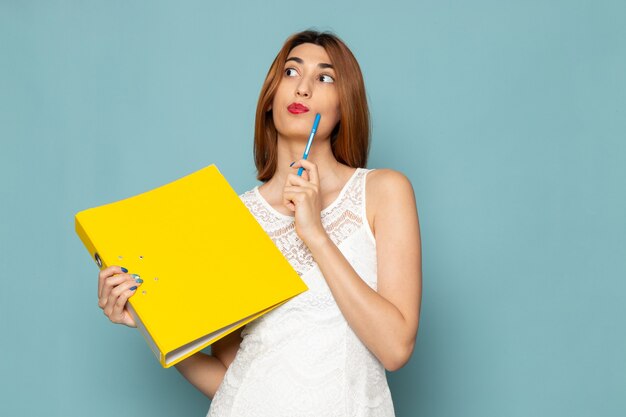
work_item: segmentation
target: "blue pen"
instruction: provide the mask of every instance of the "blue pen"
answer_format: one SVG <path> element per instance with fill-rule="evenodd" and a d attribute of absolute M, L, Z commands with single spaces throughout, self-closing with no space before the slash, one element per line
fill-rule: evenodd
<path fill-rule="evenodd" d="M 318 112 L 315 117 L 315 118 L 311 132 L 304 152 L 303 159 L 307 159 L 310 148 L 320 120 L 321 116 Z M 300 177 L 304 169 L 303 167 L 300 167 L 297 174 Z"/>

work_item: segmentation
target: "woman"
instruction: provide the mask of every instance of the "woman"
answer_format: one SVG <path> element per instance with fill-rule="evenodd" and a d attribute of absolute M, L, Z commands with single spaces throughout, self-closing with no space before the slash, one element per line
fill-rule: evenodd
<path fill-rule="evenodd" d="M 384 370 L 394 371 L 405 365 L 413 352 L 418 326 L 421 296 L 421 253 L 419 223 L 412 185 L 404 175 L 391 169 L 365 169 L 369 143 L 369 119 L 364 84 L 358 63 L 346 45 L 333 34 L 305 31 L 289 37 L 272 64 L 263 86 L 257 108 L 254 146 L 257 178 L 264 183 L 239 196 L 309 287 L 307 291 L 212 345 L 211 356 L 200 352 L 175 365 L 185 378 L 212 400 L 208 416 L 393 416 L 394 409 Z M 112 322 L 136 326 L 124 306 L 138 285 L 128 270 L 112 265 L 99 273 L 99 305 Z M 321 114 L 321 120 L 307 160 L 301 159 L 316 112 Z M 301 177 L 296 174 L 300 167 L 305 168 Z"/>

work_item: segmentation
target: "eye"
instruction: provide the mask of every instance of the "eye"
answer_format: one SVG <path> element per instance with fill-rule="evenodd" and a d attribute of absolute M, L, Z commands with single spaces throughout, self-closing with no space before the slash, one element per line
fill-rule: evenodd
<path fill-rule="evenodd" d="M 320 76 L 320 80 L 323 82 L 328 83 L 334 83 L 334 78 L 329 75 L 325 74 L 323 74 Z"/>
<path fill-rule="evenodd" d="M 297 75 L 297 71 L 293 68 L 286 68 L 284 72 L 286 76 L 291 77 Z"/>

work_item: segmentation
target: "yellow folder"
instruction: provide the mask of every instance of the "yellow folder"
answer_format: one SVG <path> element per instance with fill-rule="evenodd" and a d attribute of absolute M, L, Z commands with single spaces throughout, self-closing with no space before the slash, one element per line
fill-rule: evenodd
<path fill-rule="evenodd" d="M 76 232 L 96 263 L 101 269 L 111 265 L 121 265 L 145 280 L 128 300 L 127 307 L 149 345 L 163 367 L 170 367 L 308 289 L 297 273 L 275 245 L 214 164 L 162 186 L 129 198 L 79 212 L 75 216 Z"/>

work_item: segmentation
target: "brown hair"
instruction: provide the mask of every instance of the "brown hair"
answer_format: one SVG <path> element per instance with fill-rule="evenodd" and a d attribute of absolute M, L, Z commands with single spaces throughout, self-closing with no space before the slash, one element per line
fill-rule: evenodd
<path fill-rule="evenodd" d="M 277 132 L 273 122 L 272 110 L 268 110 L 271 104 L 283 74 L 283 68 L 290 51 L 295 47 L 304 43 L 310 43 L 321 46 L 325 49 L 337 74 L 336 85 L 339 99 L 340 119 L 331 134 L 331 149 L 337 161 L 354 168 L 366 166 L 370 140 L 370 128 L 369 113 L 364 83 L 359 65 L 354 56 L 342 40 L 332 33 L 307 30 L 292 35 L 288 38 L 271 65 L 260 93 L 256 111 L 254 143 L 254 156 L 258 180 L 265 182 L 272 178 L 276 170 L 277 158 Z"/>

